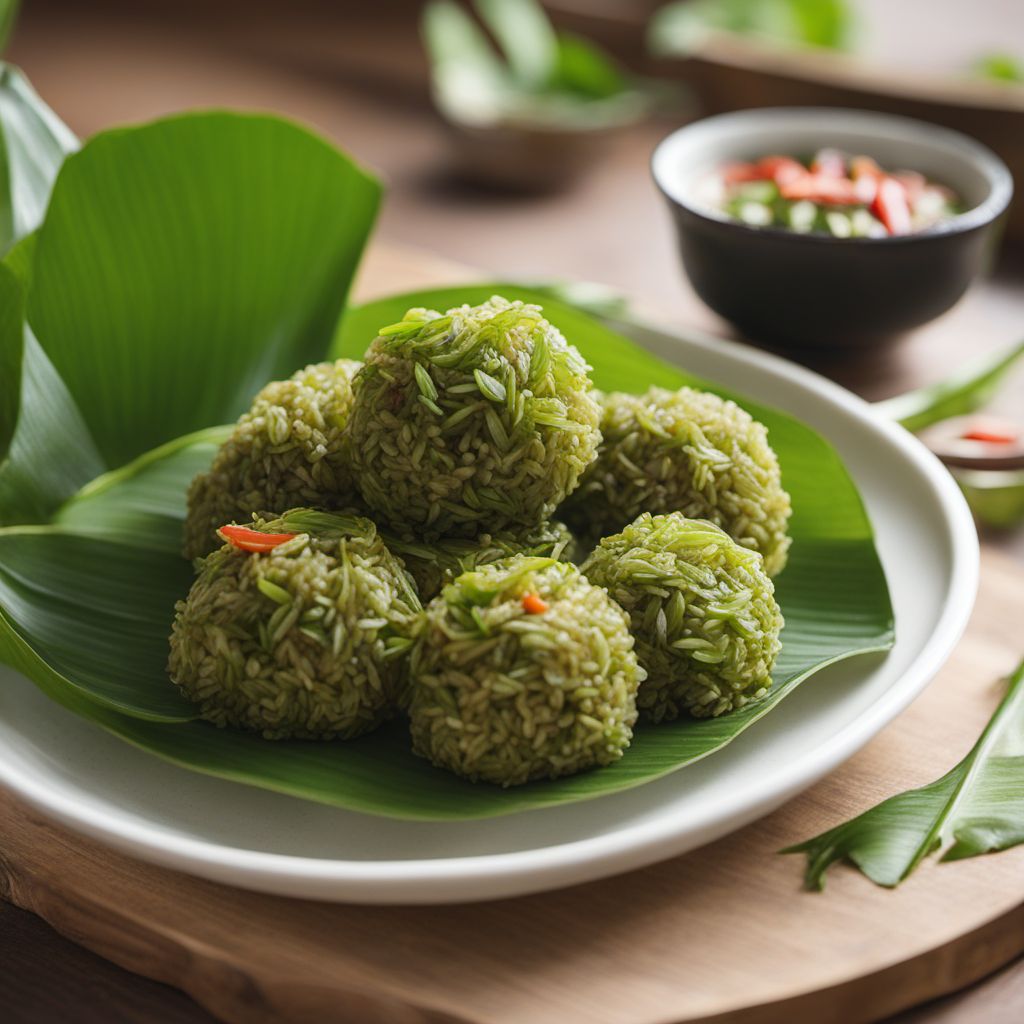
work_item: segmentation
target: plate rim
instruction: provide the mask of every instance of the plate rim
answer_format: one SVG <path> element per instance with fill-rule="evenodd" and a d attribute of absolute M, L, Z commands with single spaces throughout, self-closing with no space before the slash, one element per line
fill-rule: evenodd
<path fill-rule="evenodd" d="M 936 457 L 901 426 L 880 416 L 866 401 L 821 374 L 774 354 L 702 332 L 645 321 L 609 322 L 620 331 L 639 327 L 659 335 L 662 342 L 706 349 L 821 396 L 879 434 L 919 470 L 934 492 L 950 542 L 950 580 L 942 611 L 919 655 L 886 693 L 827 740 L 789 762 L 762 785 L 744 792 L 723 811 L 680 823 L 661 817 L 608 834 L 510 852 L 416 860 L 353 860 L 318 858 L 231 847 L 213 841 L 153 831 L 160 826 L 143 821 L 114 820 L 102 811 L 78 807 L 70 796 L 55 792 L 0 756 L 0 782 L 37 810 L 75 831 L 144 861 L 241 888 L 289 896 L 368 904 L 449 904 L 524 895 L 583 883 L 642 867 L 701 846 L 763 816 L 825 776 L 855 753 L 920 695 L 951 654 L 963 634 L 976 599 L 980 569 L 980 545 L 969 507 L 955 482 Z M 836 660 L 868 656 L 865 651 Z"/>

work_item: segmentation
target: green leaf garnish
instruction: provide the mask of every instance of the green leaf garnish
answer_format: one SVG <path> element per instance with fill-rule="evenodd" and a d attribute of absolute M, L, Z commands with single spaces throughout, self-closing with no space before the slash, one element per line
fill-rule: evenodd
<path fill-rule="evenodd" d="M 417 333 L 422 329 L 424 325 L 422 321 L 403 320 L 399 322 L 379 328 L 376 333 L 382 337 L 398 337 Z"/>
<path fill-rule="evenodd" d="M 1024 666 L 1023 662 L 1010 678 L 1006 694 L 972 751 L 946 775 L 929 785 L 893 796 L 857 817 L 810 840 L 788 848 L 781 852 L 807 854 L 806 886 L 822 890 L 827 869 L 838 860 L 848 860 L 878 885 L 894 887 L 907 878 L 927 855 L 944 848 L 942 861 L 956 860 L 1006 849 L 1024 841 Z"/>
<path fill-rule="evenodd" d="M 526 576 L 555 564 L 557 559 L 545 557 L 522 558 L 515 568 L 496 577 L 494 573 L 475 571 L 463 573 L 456 581 L 443 588 L 443 597 L 449 605 L 469 609 L 490 606 L 499 595 L 513 587 L 520 580 Z"/>
<path fill-rule="evenodd" d="M 474 376 L 479 390 L 485 397 L 494 402 L 502 403 L 506 401 L 507 391 L 502 383 L 490 375 L 479 369 L 474 369 Z"/>
<path fill-rule="evenodd" d="M 292 596 L 288 591 L 264 577 L 260 577 L 257 582 L 257 586 L 261 593 L 279 605 L 289 605 L 292 601 Z"/>
<path fill-rule="evenodd" d="M 536 391 L 550 372 L 551 364 L 551 355 L 547 341 L 543 334 L 537 334 L 534 339 L 528 376 L 528 386 Z"/>
<path fill-rule="evenodd" d="M 414 375 L 421 395 L 432 403 L 435 403 L 438 396 L 438 391 L 428 370 L 421 363 L 417 362 L 414 365 Z"/>

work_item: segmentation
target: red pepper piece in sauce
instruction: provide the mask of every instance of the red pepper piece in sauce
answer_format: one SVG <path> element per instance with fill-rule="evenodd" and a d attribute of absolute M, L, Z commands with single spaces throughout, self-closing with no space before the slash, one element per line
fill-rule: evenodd
<path fill-rule="evenodd" d="M 1002 429 L 980 426 L 975 426 L 961 434 L 962 439 L 994 444 L 1013 444 L 1019 440 L 1018 433 L 1008 428 Z"/>
<path fill-rule="evenodd" d="M 265 533 L 245 527 L 234 525 L 227 525 L 222 527 L 217 531 L 220 536 L 235 547 L 241 550 L 254 553 L 265 553 L 295 537 L 296 533 Z"/>
<path fill-rule="evenodd" d="M 738 184 L 747 182 L 765 180 L 767 176 L 755 163 L 730 163 L 721 168 L 720 173 L 724 184 Z"/>
<path fill-rule="evenodd" d="M 799 180 L 807 176 L 808 172 L 806 168 L 793 158 L 780 155 L 771 155 L 762 158 L 757 165 L 762 174 L 763 178 L 772 180 L 781 187 Z"/>
<path fill-rule="evenodd" d="M 873 178 L 877 180 L 885 177 L 885 173 L 874 159 L 870 157 L 861 155 L 852 158 L 850 162 L 850 177 L 855 180 L 863 178 Z"/>
<path fill-rule="evenodd" d="M 853 182 L 844 178 L 833 178 L 808 173 L 801 179 L 780 186 L 780 192 L 783 198 L 791 200 L 806 200 L 833 205 L 855 205 L 862 202 L 857 193 Z"/>
<path fill-rule="evenodd" d="M 906 191 L 899 181 L 891 177 L 885 177 L 879 182 L 878 190 L 870 211 L 881 221 L 890 235 L 904 235 L 911 231 L 911 217 Z"/>
<path fill-rule="evenodd" d="M 878 191 L 879 183 L 884 179 L 885 174 L 875 160 L 866 156 L 856 156 L 850 162 L 850 174 L 860 202 L 869 205 L 874 202 Z"/>

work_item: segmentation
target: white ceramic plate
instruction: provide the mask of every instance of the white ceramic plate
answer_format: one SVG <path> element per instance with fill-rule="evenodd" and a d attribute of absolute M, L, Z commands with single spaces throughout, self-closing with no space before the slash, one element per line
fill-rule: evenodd
<path fill-rule="evenodd" d="M 858 656 L 818 674 L 721 752 L 641 788 L 574 805 L 481 821 L 433 823 L 395 821 L 334 809 L 185 771 L 133 748 L 53 704 L 17 673 L 0 667 L 0 781 L 42 810 L 70 826 L 140 858 L 238 886 L 307 898 L 374 903 L 444 903 L 510 896 L 578 883 L 645 865 L 699 846 L 765 814 L 830 771 L 864 744 L 919 694 L 950 654 L 966 623 L 976 594 L 979 552 L 973 523 L 962 496 L 939 462 L 902 429 L 881 420 L 864 402 L 829 381 L 776 357 L 719 339 L 680 339 L 651 330 L 640 333 L 642 343 L 692 372 L 799 417 L 831 440 L 842 455 L 866 502 L 892 593 L 899 639 L 888 656 Z"/>

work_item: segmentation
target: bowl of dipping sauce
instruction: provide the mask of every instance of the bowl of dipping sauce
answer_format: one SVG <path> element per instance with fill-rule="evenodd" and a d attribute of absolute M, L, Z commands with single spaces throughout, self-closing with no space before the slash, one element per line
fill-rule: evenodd
<path fill-rule="evenodd" d="M 788 349 L 846 350 L 879 345 L 940 315 L 956 303 L 990 260 L 998 224 L 1013 195 L 1013 179 L 995 153 L 963 134 L 912 119 L 865 111 L 825 108 L 767 108 L 725 114 L 695 122 L 669 135 L 656 149 L 652 161 L 653 176 L 673 215 L 684 270 L 701 299 L 753 340 Z"/>

